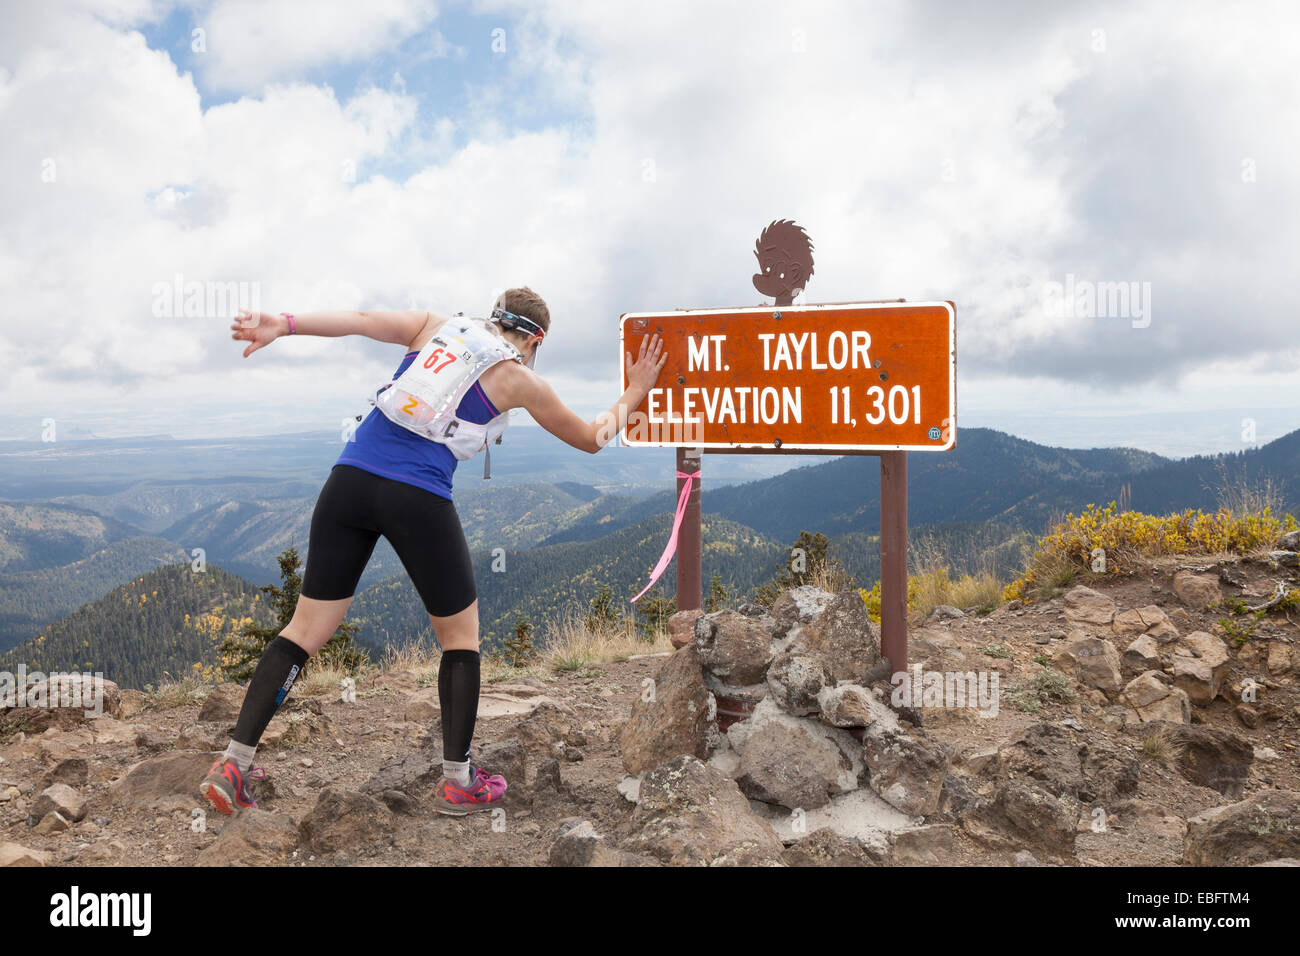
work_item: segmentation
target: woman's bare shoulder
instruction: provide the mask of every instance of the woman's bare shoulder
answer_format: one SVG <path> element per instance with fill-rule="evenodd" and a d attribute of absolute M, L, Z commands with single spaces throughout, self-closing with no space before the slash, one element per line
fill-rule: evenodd
<path fill-rule="evenodd" d="M 503 412 L 524 405 L 530 392 L 540 384 L 541 380 L 534 371 L 515 361 L 501 361 L 480 376 L 480 383 L 499 411 Z"/>
<path fill-rule="evenodd" d="M 408 346 L 408 351 L 420 351 L 428 342 L 447 321 L 447 317 L 429 312 L 421 329 L 411 341 Z"/>

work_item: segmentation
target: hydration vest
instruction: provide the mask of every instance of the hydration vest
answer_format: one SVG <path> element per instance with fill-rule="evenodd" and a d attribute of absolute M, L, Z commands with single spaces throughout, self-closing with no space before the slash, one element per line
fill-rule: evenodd
<path fill-rule="evenodd" d="M 379 387 L 371 401 L 389 420 L 423 437 L 447 446 L 457 460 L 468 460 L 493 441 L 498 442 L 509 423 L 509 413 L 503 413 L 482 424 L 466 421 L 457 417 L 457 410 L 464 396 L 484 372 L 502 361 L 524 361 L 522 354 L 511 344 L 488 329 L 484 320 L 455 317 L 449 319 L 424 346 L 406 370 L 394 380 Z"/>

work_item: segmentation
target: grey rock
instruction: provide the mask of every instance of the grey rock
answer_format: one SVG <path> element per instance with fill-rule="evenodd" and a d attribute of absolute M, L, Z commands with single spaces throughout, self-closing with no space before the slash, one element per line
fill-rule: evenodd
<path fill-rule="evenodd" d="M 771 645 L 772 619 L 766 616 L 746 616 L 729 609 L 703 615 L 694 624 L 694 641 L 699 650 L 701 666 L 726 684 L 738 686 L 757 684 L 763 680 L 772 655 Z"/>
<path fill-rule="evenodd" d="M 668 865 L 781 865 L 784 847 L 769 825 L 755 813 L 733 780 L 692 756 L 681 755 L 648 772 L 643 779 L 629 837 L 622 847 L 634 853 L 649 855 Z"/>
<path fill-rule="evenodd" d="M 909 734 L 896 727 L 891 728 L 882 720 L 868 727 L 863 740 L 863 759 L 870 771 L 869 784 L 874 792 L 897 809 L 912 815 L 926 815 L 938 812 L 943 784 L 951 763 L 952 749 L 945 743 Z"/>
<path fill-rule="evenodd" d="M 751 733 L 746 742 L 736 780 L 741 792 L 751 798 L 793 809 L 814 809 L 827 805 L 832 795 L 844 791 L 839 782 L 844 773 L 852 769 L 852 761 L 829 740 L 812 734 L 800 727 L 792 727 L 771 720 Z"/>
<path fill-rule="evenodd" d="M 619 733 L 619 742 L 624 768 L 631 774 L 640 774 L 682 753 L 702 758 L 706 753 L 710 725 L 713 719 L 710 693 L 704 684 L 698 648 L 692 643 L 674 652 L 655 679 L 652 694 L 644 693 L 633 702 L 630 714 Z"/>

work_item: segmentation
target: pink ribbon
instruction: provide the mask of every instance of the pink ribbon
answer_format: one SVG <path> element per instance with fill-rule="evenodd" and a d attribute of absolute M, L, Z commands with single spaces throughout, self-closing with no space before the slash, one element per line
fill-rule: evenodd
<path fill-rule="evenodd" d="M 676 477 L 685 480 L 677 505 L 675 516 L 670 536 L 663 552 L 652 573 L 649 581 L 643 590 L 630 600 L 633 604 L 652 587 L 662 574 L 671 560 L 676 550 L 680 526 L 683 519 L 693 480 L 699 478 L 699 473 L 684 473 L 677 470 Z"/>

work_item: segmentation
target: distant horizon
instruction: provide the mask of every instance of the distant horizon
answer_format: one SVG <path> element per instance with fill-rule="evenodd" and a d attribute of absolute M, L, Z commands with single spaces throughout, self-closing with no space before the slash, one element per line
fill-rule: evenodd
<path fill-rule="evenodd" d="M 958 443 L 962 430 L 979 429 L 999 432 L 1016 439 L 1051 448 L 1082 451 L 1087 450 L 1124 449 L 1154 454 L 1175 461 L 1195 457 L 1235 453 L 1263 447 L 1300 429 L 1300 408 L 1271 410 L 1289 412 L 1295 421 L 1294 427 L 1275 432 L 1259 433 L 1254 442 L 1180 453 L 1173 453 L 1145 444 L 1128 442 L 1083 444 L 1047 441 L 1042 438 L 1003 426 L 985 423 L 958 425 Z M 58 438 L 56 442 L 44 442 L 38 437 L 0 435 L 0 445 L 25 443 L 35 445 L 73 442 L 161 440 L 179 442 L 224 442 L 251 441 L 278 438 L 328 438 L 335 443 L 341 444 L 336 430 L 315 428 L 299 430 L 211 434 L 207 435 L 179 436 L 166 432 L 145 432 L 117 435 L 87 434 L 91 429 L 79 428 L 72 433 Z M 517 430 L 541 431 L 540 426 L 530 422 L 520 422 L 511 426 Z M 822 454 L 809 452 L 808 457 L 833 458 L 839 456 L 833 452 Z M 1170 416 L 1201 414 L 1196 412 L 1164 413 Z M 1134 416 L 1154 416 L 1162 413 L 1133 413 Z M 627 446 L 610 445 L 607 449 L 619 449 Z"/>

